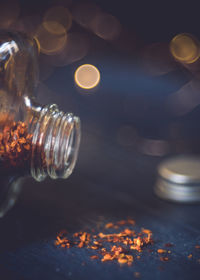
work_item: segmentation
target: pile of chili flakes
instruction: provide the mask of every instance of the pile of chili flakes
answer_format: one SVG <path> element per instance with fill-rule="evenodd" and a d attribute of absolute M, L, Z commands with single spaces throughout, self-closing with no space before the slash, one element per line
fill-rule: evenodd
<path fill-rule="evenodd" d="M 105 230 L 117 230 L 117 232 L 111 233 L 107 233 L 99 232 L 98 234 L 94 234 L 86 232 L 78 232 L 74 233 L 71 239 L 67 236 L 67 231 L 63 230 L 58 234 L 55 242 L 55 246 L 59 246 L 62 248 L 69 248 L 74 246 L 80 248 L 87 248 L 96 251 L 96 254 L 91 255 L 91 259 L 101 259 L 101 262 L 116 261 L 120 264 L 132 265 L 134 259 L 133 252 L 142 252 L 143 248 L 153 244 L 152 234 L 151 230 L 142 228 L 138 234 L 135 230 L 131 229 L 135 224 L 135 220 L 131 219 L 126 220 L 122 220 L 115 223 L 107 223 L 105 226 Z M 140 258 L 139 254 L 135 258 Z"/>

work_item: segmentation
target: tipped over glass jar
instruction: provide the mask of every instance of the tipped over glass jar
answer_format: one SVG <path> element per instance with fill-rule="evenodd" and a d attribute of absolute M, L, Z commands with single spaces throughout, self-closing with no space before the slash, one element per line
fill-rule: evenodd
<path fill-rule="evenodd" d="M 22 179 L 27 176 L 31 176 L 38 181 L 42 181 L 48 176 L 53 179 L 62 178 L 67 178 L 72 172 L 76 162 L 80 141 L 80 119 L 71 113 L 65 113 L 59 110 L 56 104 L 42 106 L 36 102 L 34 95 L 36 89 L 38 77 L 37 55 L 38 49 L 36 41 L 24 34 L 20 33 L 1 30 L 0 33 L 0 181 L 0 218 L 13 206 L 20 191 Z"/>

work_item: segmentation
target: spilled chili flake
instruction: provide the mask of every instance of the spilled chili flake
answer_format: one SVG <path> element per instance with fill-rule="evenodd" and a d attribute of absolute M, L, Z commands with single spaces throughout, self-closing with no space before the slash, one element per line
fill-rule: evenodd
<path fill-rule="evenodd" d="M 64 248 L 69 248 L 73 246 L 80 248 L 85 247 L 92 250 L 95 250 L 97 254 L 90 257 L 92 260 L 100 258 L 101 262 L 116 261 L 121 265 L 125 264 L 130 265 L 134 262 L 133 252 L 142 252 L 143 248 L 152 244 L 153 244 L 152 235 L 151 230 L 143 228 L 138 234 L 136 231 L 129 228 L 128 226 L 135 226 L 135 221 L 131 219 L 126 220 L 122 220 L 115 223 L 107 223 L 104 228 L 107 229 L 118 229 L 119 232 L 109 233 L 100 232 L 96 234 L 92 234 L 87 232 L 77 232 L 73 234 L 72 239 L 69 239 L 66 231 L 61 231 L 57 236 L 55 243 L 55 245 Z M 135 258 L 139 259 L 141 257 L 136 255 Z M 120 232 L 120 227 L 125 227 Z"/>
<path fill-rule="evenodd" d="M 168 257 L 167 257 L 160 257 L 160 260 L 165 262 L 170 260 L 169 259 Z"/>
<path fill-rule="evenodd" d="M 159 249 L 156 251 L 160 254 L 166 253 L 167 251 L 163 249 Z"/>

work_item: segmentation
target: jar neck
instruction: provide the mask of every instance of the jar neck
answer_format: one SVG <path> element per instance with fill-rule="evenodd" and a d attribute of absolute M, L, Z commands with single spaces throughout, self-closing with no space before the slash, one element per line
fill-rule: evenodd
<path fill-rule="evenodd" d="M 32 147 L 30 168 L 30 172 L 33 178 L 38 181 L 42 181 L 48 176 L 53 179 L 62 178 L 67 178 L 73 171 L 77 158 L 80 141 L 80 122 L 79 118 L 70 113 L 66 113 L 66 114 L 58 109 L 57 105 L 53 104 L 54 105 L 47 105 L 43 107 L 37 106 L 32 106 L 32 116 L 29 120 L 29 129 L 32 135 Z"/>

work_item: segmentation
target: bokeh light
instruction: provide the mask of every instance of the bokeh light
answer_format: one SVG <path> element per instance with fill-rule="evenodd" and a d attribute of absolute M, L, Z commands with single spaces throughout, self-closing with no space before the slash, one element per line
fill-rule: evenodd
<path fill-rule="evenodd" d="M 170 149 L 169 144 L 168 142 L 164 140 L 152 139 L 145 138 L 141 138 L 140 141 L 139 149 L 143 154 L 151 156 L 163 156 L 169 153 Z"/>
<path fill-rule="evenodd" d="M 189 34 L 178 34 L 178 35 L 174 37 L 170 43 L 170 50 L 174 58 L 179 61 L 183 63 L 189 63 L 187 64 L 194 63 L 199 58 L 200 54 L 200 45 L 197 39 L 193 36 Z"/>
<path fill-rule="evenodd" d="M 95 87 L 99 84 L 100 80 L 100 73 L 98 69 L 93 65 L 89 64 L 85 64 L 80 66 L 79 66 L 75 72 L 74 77 L 76 84 L 80 87 L 84 89 L 91 89 Z"/>
<path fill-rule="evenodd" d="M 43 25 L 49 32 L 54 34 L 61 35 L 63 34 L 63 26 L 66 32 L 67 31 L 70 29 L 70 28 L 72 24 L 72 18 L 71 14 L 68 9 L 62 6 L 60 6 L 54 7 L 56 6 L 52 7 L 45 12 L 43 19 Z"/>
<path fill-rule="evenodd" d="M 170 53 L 168 44 L 166 43 L 155 43 L 145 47 L 141 52 L 141 59 L 140 61 L 143 71 L 149 75 L 153 76 L 162 75 L 170 72 L 171 71 L 175 70 L 177 66 L 176 63 Z"/>
<path fill-rule="evenodd" d="M 121 31 L 121 25 L 117 18 L 109 14 L 105 13 L 99 13 L 94 19 L 92 23 L 91 29 L 95 34 L 103 39 L 108 40 L 112 40 L 116 39 L 119 35 Z"/>
<path fill-rule="evenodd" d="M 167 110 L 171 115 L 176 116 L 181 116 L 186 114 L 190 112 L 200 104 L 200 82 L 197 78 L 193 78 L 192 80 L 179 89 L 179 90 L 172 94 L 167 98 L 166 105 Z"/>
<path fill-rule="evenodd" d="M 67 34 L 67 40 L 65 45 L 64 48 L 54 55 L 48 56 L 47 59 L 47 63 L 59 67 L 65 66 L 75 62 L 85 57 L 88 52 L 89 48 L 89 42 L 87 34 L 78 32 L 71 32 Z"/>
<path fill-rule="evenodd" d="M 94 19 L 101 11 L 100 7 L 95 4 L 95 3 L 80 2 L 75 4 L 74 5 L 72 8 L 72 12 L 73 20 L 74 20 L 80 25 L 85 28 L 86 28 L 90 29 L 91 27 L 92 22 Z"/>
<path fill-rule="evenodd" d="M 62 30 L 62 34 L 57 35 L 50 32 L 42 25 L 39 26 L 34 37 L 37 41 L 39 43 L 40 49 L 41 52 L 48 55 L 52 55 L 59 52 L 60 51 L 64 48 L 66 41 L 67 37 L 66 32 L 63 26 L 58 23 L 56 24 L 59 25 L 59 29 Z"/>

